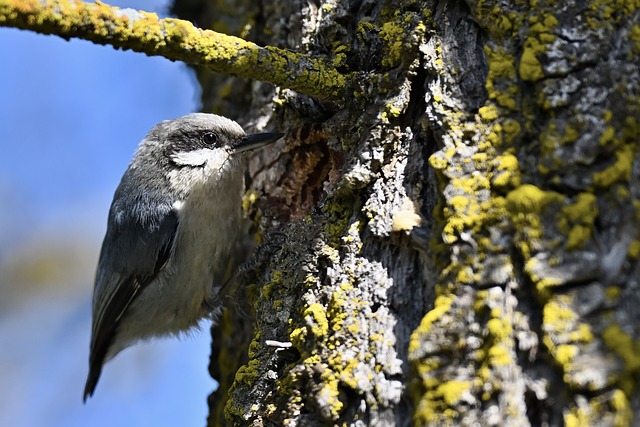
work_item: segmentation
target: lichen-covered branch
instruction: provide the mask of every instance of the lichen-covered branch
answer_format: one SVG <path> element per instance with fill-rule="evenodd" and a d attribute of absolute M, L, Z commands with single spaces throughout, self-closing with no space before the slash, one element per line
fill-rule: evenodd
<path fill-rule="evenodd" d="M 90 3 L 68 0 L 0 0 L 0 26 L 18 28 L 68 38 L 74 37 L 100 44 L 109 44 L 117 48 L 128 49 L 154 56 L 160 56 L 194 65 L 205 66 L 216 72 L 263 81 L 322 99 L 338 101 L 343 97 L 347 78 L 326 62 L 300 54 L 273 47 L 261 47 L 243 39 L 195 27 L 191 22 L 172 18 L 160 19 L 156 14 L 130 9 L 120 9 L 100 2 Z"/>

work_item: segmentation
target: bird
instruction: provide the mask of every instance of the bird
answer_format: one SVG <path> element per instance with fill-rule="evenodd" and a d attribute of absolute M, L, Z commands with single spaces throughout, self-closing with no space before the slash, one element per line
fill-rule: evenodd
<path fill-rule="evenodd" d="M 215 318 L 222 310 L 221 292 L 236 245 L 243 238 L 241 202 L 244 189 L 244 153 L 274 142 L 283 137 L 284 133 L 274 132 L 247 134 L 238 123 L 222 116 L 206 113 L 194 113 L 172 120 L 164 121 L 153 127 L 139 145 L 115 192 L 108 216 L 107 228 L 98 260 L 92 300 L 92 323 L 89 358 L 89 368 L 82 401 L 94 394 L 104 364 L 124 349 L 141 340 L 164 336 L 179 335 L 197 326 L 205 318 Z"/>

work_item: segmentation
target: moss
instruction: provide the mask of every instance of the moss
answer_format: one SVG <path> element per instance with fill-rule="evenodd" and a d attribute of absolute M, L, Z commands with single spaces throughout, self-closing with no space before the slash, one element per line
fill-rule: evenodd
<path fill-rule="evenodd" d="M 255 335 L 248 347 L 248 355 L 249 359 L 253 359 L 256 355 L 258 351 L 261 347 L 260 338 L 260 332 L 256 331 Z"/>
<path fill-rule="evenodd" d="M 327 245 L 323 249 L 323 253 L 332 254 L 332 262 L 339 263 L 339 255 L 335 250 L 341 247 L 343 237 L 348 234 L 350 223 L 350 219 L 353 213 L 352 210 L 353 203 L 346 203 L 338 197 L 328 199 L 323 205 L 322 209 L 326 219 L 323 224 L 323 230 L 326 236 Z"/>

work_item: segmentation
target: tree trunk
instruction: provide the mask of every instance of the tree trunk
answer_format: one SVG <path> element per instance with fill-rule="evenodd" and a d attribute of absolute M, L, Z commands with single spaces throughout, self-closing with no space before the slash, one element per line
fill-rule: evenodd
<path fill-rule="evenodd" d="M 640 117 L 640 11 L 638 1 L 601 2 L 435 1 L 303 1 L 253 2 L 176 0 L 175 11 L 201 26 L 326 59 L 343 72 L 362 72 L 360 84 L 344 103 L 326 104 L 288 90 L 199 71 L 205 110 L 222 113 L 246 125 L 288 132 L 285 140 L 251 161 L 252 190 L 247 201 L 263 242 L 242 270 L 228 310 L 212 331 L 211 373 L 221 386 L 211 397 L 209 425 L 295 426 L 336 425 L 630 425 L 640 409 L 638 386 L 640 363 L 638 229 L 640 184 L 637 151 Z"/>

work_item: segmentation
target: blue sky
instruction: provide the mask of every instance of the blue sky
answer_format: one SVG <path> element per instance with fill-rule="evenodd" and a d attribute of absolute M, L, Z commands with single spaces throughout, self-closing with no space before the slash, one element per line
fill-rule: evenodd
<path fill-rule="evenodd" d="M 0 49 L 2 53 L 0 111 L 0 353 L 0 424 L 18 427 L 97 426 L 146 426 L 205 425 L 207 410 L 206 399 L 215 384 L 208 376 L 209 336 L 207 328 L 184 339 L 147 343 L 124 351 L 106 366 L 94 397 L 83 406 L 81 399 L 87 365 L 93 273 L 112 195 L 139 141 L 155 123 L 199 110 L 199 89 L 192 72 L 183 64 L 75 40 L 68 40 L 0 27 Z M 146 10 L 163 11 L 161 2 L 144 2 Z"/>

